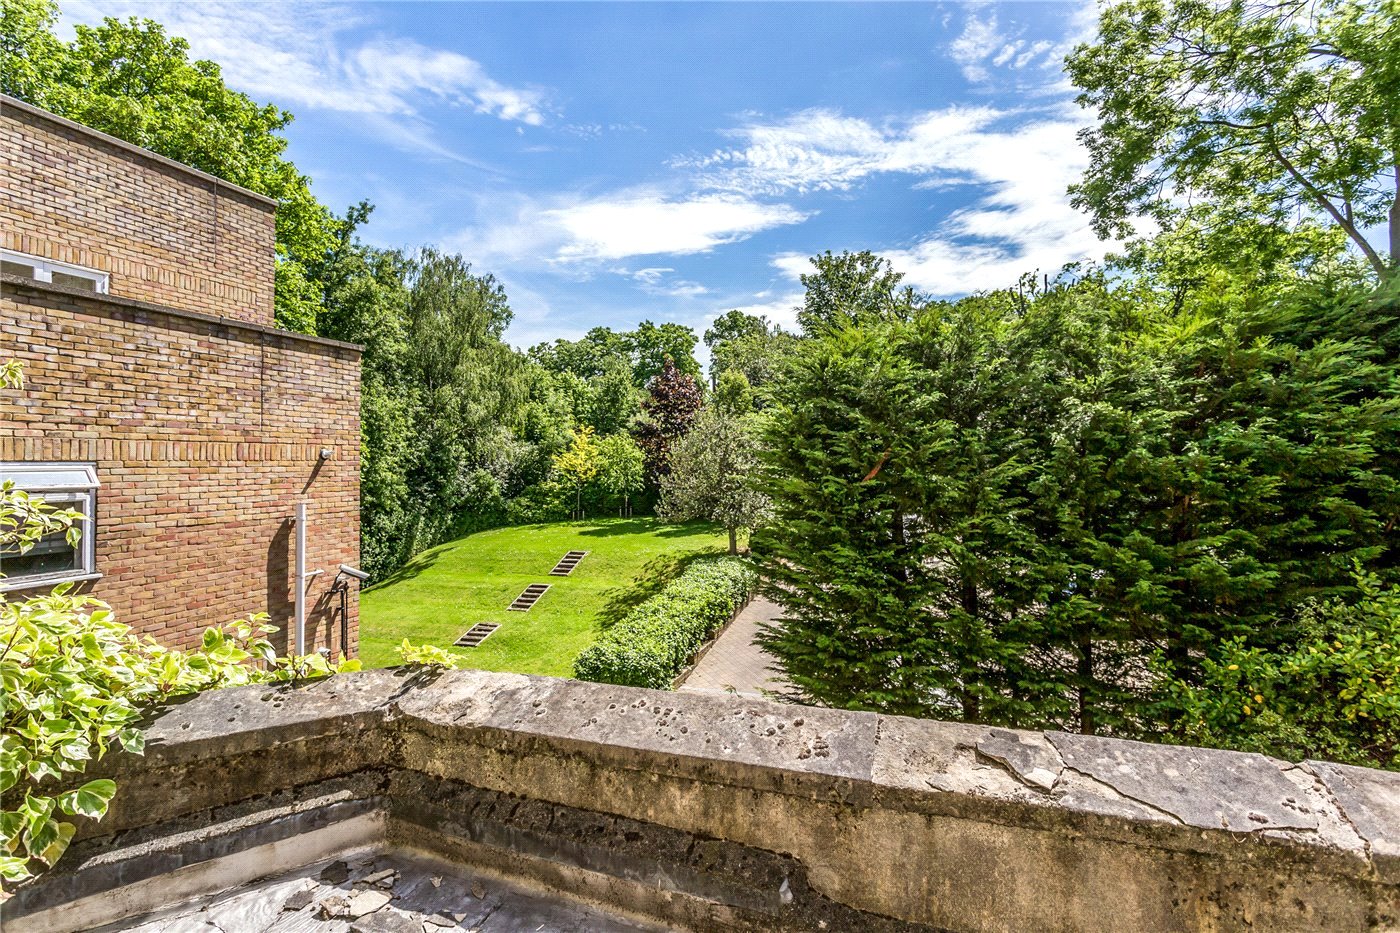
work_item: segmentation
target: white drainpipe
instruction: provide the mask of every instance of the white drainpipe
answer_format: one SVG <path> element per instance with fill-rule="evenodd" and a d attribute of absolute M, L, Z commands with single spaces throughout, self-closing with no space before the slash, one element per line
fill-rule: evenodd
<path fill-rule="evenodd" d="M 305 655 L 305 600 L 306 580 L 305 559 L 307 502 L 300 502 L 296 504 L 295 519 L 295 551 L 293 580 L 295 589 L 294 632 L 293 654 L 297 656 Z"/>

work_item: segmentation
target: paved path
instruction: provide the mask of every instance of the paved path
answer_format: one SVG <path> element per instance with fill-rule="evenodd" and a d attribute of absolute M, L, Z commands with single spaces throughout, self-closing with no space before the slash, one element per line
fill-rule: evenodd
<path fill-rule="evenodd" d="M 760 623 L 775 620 L 781 612 L 779 605 L 757 596 L 741 611 L 737 617 L 720 635 L 679 687 L 683 691 L 734 693 L 746 696 L 762 696 L 764 690 L 781 690 L 785 684 L 769 667 L 776 667 L 772 657 L 754 643 Z"/>

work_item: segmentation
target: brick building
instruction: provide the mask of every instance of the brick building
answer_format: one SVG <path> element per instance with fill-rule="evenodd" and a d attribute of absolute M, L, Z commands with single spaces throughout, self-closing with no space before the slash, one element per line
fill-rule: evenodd
<path fill-rule="evenodd" d="M 168 645 L 193 646 L 207 625 L 266 610 L 282 630 L 274 640 L 287 650 L 295 624 L 296 505 L 304 503 L 305 645 L 342 651 L 342 622 L 352 656 L 358 635 L 358 588 L 344 576 L 345 593 L 335 587 L 338 567 L 358 564 L 360 347 L 282 331 L 273 327 L 274 201 L 10 98 L 0 98 L 0 359 L 22 360 L 26 386 L 0 393 L 0 475 L 52 500 L 74 502 L 88 514 L 83 543 L 72 549 L 60 540 L 44 541 L 28 556 L 0 555 L 0 587 L 12 596 L 73 579 L 113 606 L 120 620 Z"/>

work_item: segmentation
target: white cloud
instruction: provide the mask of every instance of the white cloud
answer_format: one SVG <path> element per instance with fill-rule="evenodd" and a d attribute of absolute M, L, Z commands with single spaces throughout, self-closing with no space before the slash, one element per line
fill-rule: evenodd
<path fill-rule="evenodd" d="M 773 227 L 799 222 L 808 216 L 786 205 L 764 204 L 744 197 L 716 194 L 669 199 L 653 193 L 641 192 L 604 197 L 546 211 L 541 216 L 544 222 L 557 226 L 567 239 L 556 255 L 560 261 L 607 260 L 633 256 L 706 252 L 719 245 L 734 242 Z"/>
<path fill-rule="evenodd" d="M 608 272 L 635 280 L 641 290 L 649 294 L 683 298 L 693 298 L 708 294 L 709 290 L 703 285 L 688 280 L 668 278 L 676 270 L 669 267 L 651 267 L 634 270 L 630 270 L 624 267 L 613 267 Z"/>
<path fill-rule="evenodd" d="M 544 200 L 523 196 L 483 204 L 478 214 L 494 218 L 490 223 L 466 229 L 452 240 L 452 247 L 474 256 L 509 262 L 544 261 L 550 265 L 586 269 L 592 264 L 642 256 L 704 253 L 771 228 L 800 222 L 810 215 L 783 204 L 770 204 L 727 192 L 673 197 L 654 189 L 636 187 L 589 198 L 567 196 Z"/>
<path fill-rule="evenodd" d="M 301 107 L 370 115 L 413 116 L 424 103 L 437 102 L 470 108 L 474 112 L 528 125 L 540 125 L 546 120 L 545 94 L 537 88 L 511 87 L 492 79 L 478 62 L 460 53 L 432 48 L 404 38 L 383 35 L 355 44 L 344 33 L 366 22 L 358 8 L 334 3 L 251 3 L 210 0 L 203 2 L 152 2 L 148 0 L 70 0 L 62 5 L 64 16 L 76 22 L 95 22 L 106 16 L 150 18 L 162 23 L 170 34 L 188 39 L 192 56 L 219 62 L 226 82 L 239 90 L 293 109 Z M 402 141 L 416 144 L 411 135 Z"/>
<path fill-rule="evenodd" d="M 915 188 L 968 189 L 976 200 L 946 216 L 928 235 L 912 245 L 896 247 L 873 243 L 840 244 L 851 249 L 870 248 L 891 260 L 913 286 L 938 296 L 1009 286 L 1022 272 L 1054 272 L 1067 263 L 1100 258 L 1106 248 L 1089 227 L 1086 218 L 1070 205 L 1066 189 L 1081 175 L 1088 158 L 1076 137 L 1078 123 L 1066 109 L 1054 109 L 1032 115 L 981 108 L 948 108 L 880 126 L 827 111 L 807 111 L 772 126 L 748 126 L 735 133 L 751 144 L 703 159 L 712 183 L 731 190 L 772 191 L 851 187 L 870 176 L 896 173 L 917 178 Z M 805 254 L 781 254 L 772 263 L 791 280 L 810 269 Z M 829 136 L 822 128 L 839 126 L 842 132 Z M 785 140 L 782 148 L 768 144 L 775 137 Z"/>
<path fill-rule="evenodd" d="M 673 166 L 695 170 L 701 185 L 748 195 L 849 189 L 874 174 L 892 172 L 947 176 L 950 167 L 949 152 L 964 140 L 1007 115 L 989 107 L 953 107 L 879 125 L 824 108 L 808 109 L 777 123 L 751 123 L 727 133 L 742 145 L 703 156 L 674 160 Z"/>
<path fill-rule="evenodd" d="M 983 15 L 976 6 L 971 9 L 964 20 L 962 32 L 948 44 L 948 55 L 960 68 L 965 79 L 974 84 L 985 84 L 993 80 L 997 71 L 1019 71 L 1033 66 L 1041 69 L 1059 68 L 1064 57 L 1076 43 L 1092 32 L 1092 24 L 1096 22 L 1095 3 L 1080 1 L 1067 18 L 1068 27 L 1063 41 L 1038 40 L 1031 42 L 1019 37 L 1020 30 L 1003 28 L 994 10 Z"/>
<path fill-rule="evenodd" d="M 1006 46 L 1006 38 L 998 29 L 997 20 L 994 13 L 983 19 L 974 13 L 965 20 L 963 31 L 949 46 L 950 56 L 960 65 L 965 79 L 974 82 L 984 82 L 990 77 L 985 62 L 994 56 L 1001 58 L 999 51 Z M 1004 64 L 993 60 L 996 65 Z"/>

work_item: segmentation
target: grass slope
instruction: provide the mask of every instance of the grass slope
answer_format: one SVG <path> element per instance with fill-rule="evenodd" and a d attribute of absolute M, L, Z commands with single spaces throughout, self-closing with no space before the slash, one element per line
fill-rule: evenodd
<path fill-rule="evenodd" d="M 666 525 L 645 517 L 533 525 L 483 531 L 424 552 L 386 580 L 361 594 L 360 653 L 365 667 L 383 667 L 400 663 L 394 649 L 403 639 L 446 647 L 466 657 L 470 666 L 482 669 L 563 676 L 571 676 L 573 659 L 594 640 L 599 631 L 659 589 L 698 555 L 724 553 L 728 542 L 721 530 L 704 524 Z M 476 622 L 494 622 L 502 624 L 478 649 L 452 648 L 452 642 Z M 553 585 L 528 613 L 507 611 L 506 606 L 530 583 L 548 583 Z M 552 577 L 547 573 L 568 550 L 590 551 L 570 577 Z"/>

